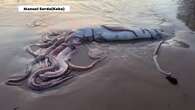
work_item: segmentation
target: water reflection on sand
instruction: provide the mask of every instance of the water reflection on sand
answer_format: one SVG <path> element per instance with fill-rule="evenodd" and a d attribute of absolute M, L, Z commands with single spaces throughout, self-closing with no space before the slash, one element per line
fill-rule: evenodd
<path fill-rule="evenodd" d="M 87 25 L 106 24 L 119 24 L 125 26 L 146 26 L 150 27 L 153 26 L 157 26 L 164 22 L 168 21 L 170 16 L 167 17 L 166 15 L 175 15 L 177 10 L 174 8 L 178 5 L 176 1 L 168 0 L 147 0 L 147 2 L 144 1 L 146 0 L 124 0 L 120 1 L 108 0 L 101 0 L 97 1 L 91 0 L 62 0 L 55 2 L 57 1 L 54 2 L 50 0 L 1 0 L 1 5 L 3 6 L 7 5 L 7 7 L 5 8 L 9 8 L 9 12 L 9 16 L 6 12 L 8 11 L 8 9 L 2 9 L 1 8 L 0 12 L 3 17 L 0 21 L 5 21 L 4 23 L 0 23 L 0 25 L 6 25 L 11 24 L 9 25 L 18 24 L 16 25 L 24 24 L 28 24 L 38 22 L 44 22 L 42 24 L 47 27 L 53 26 L 54 27 L 64 27 L 62 28 L 71 27 L 79 27 L 79 25 L 83 26 Z M 52 13 L 48 13 L 24 14 L 18 13 L 16 9 L 15 9 L 17 5 L 21 5 L 22 4 L 37 4 L 41 5 L 48 4 L 46 5 L 55 4 L 63 4 L 70 5 L 72 10 L 68 13 L 61 14 Z M 165 15 L 161 15 L 163 14 L 158 12 L 161 10 L 166 10 Z M 83 21 L 82 22 L 74 24 L 71 23 L 75 21 L 75 22 L 79 21 Z M 11 15 L 14 15 L 15 19 L 13 20 Z M 7 20 L 11 20 L 10 24 Z M 90 20 L 90 22 L 86 21 Z M 38 25 L 41 27 L 42 25 Z M 76 26 L 71 26 L 74 25 Z"/>

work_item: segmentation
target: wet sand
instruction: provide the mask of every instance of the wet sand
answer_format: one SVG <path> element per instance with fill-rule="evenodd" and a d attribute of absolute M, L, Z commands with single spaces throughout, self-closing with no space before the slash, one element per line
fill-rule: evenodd
<path fill-rule="evenodd" d="M 0 92 L 1 101 L 0 105 L 3 110 L 8 110 L 16 108 L 19 110 L 53 110 L 55 109 L 62 110 L 66 109 L 71 110 L 114 110 L 123 109 L 127 110 L 131 109 L 138 110 L 142 109 L 153 110 L 157 109 L 162 110 L 168 109 L 173 110 L 194 109 L 195 94 L 194 96 L 195 89 L 193 85 L 194 81 L 194 68 L 195 60 L 191 60 L 195 58 L 195 49 L 194 40 L 195 34 L 190 34 L 190 32 L 179 32 L 174 39 L 184 42 L 190 45 L 189 49 L 172 45 L 163 44 L 160 53 L 159 61 L 163 68 L 174 73 L 180 84 L 176 86 L 170 84 L 156 69 L 152 59 L 152 52 L 157 42 L 148 44 L 144 47 L 137 47 L 137 51 L 133 51 L 133 49 L 124 49 L 120 48 L 117 50 L 113 49 L 117 45 L 110 45 L 99 47 L 108 50 L 108 58 L 99 64 L 92 70 L 84 72 L 72 80 L 52 90 L 46 91 L 41 93 L 37 93 L 32 91 L 26 90 L 24 88 L 12 87 L 1 84 L 0 88 Z M 74 63 L 86 64 L 90 62 L 84 53 L 88 52 L 86 47 L 82 47 L 75 57 L 74 59 L 83 58 L 84 63 L 80 63 L 80 61 L 74 61 Z M 131 44 L 120 44 L 119 48 L 134 45 L 130 43 Z M 132 53 L 125 56 L 118 55 L 120 52 L 126 53 L 130 52 Z"/>
<path fill-rule="evenodd" d="M 195 34 L 190 31 L 184 24 L 175 18 L 174 5 L 165 3 L 163 5 L 158 1 L 159 5 L 154 2 L 143 2 L 143 0 L 128 2 L 129 1 L 121 2 L 96 2 L 92 3 L 92 5 L 88 5 L 89 0 L 87 1 L 80 1 L 79 6 L 75 0 L 71 0 L 64 3 L 72 5 L 73 9 L 71 13 L 65 14 L 51 14 L 43 13 L 25 14 L 19 13 L 14 9 L 16 5 L 11 0 L 10 5 L 4 5 L 0 11 L 1 16 L 0 21 L 1 21 L 0 26 L 1 31 L 0 36 L 1 39 L 0 44 L 1 55 L 0 56 L 0 68 L 1 72 L 0 77 L 0 109 L 5 110 L 66 110 L 120 110 L 118 109 L 127 110 L 134 109 L 135 110 L 183 110 L 185 109 L 190 110 L 194 108 L 195 96 L 194 78 L 195 52 Z M 161 16 L 165 16 L 165 19 L 174 24 L 174 26 L 177 30 L 176 35 L 177 36 L 167 41 L 171 44 L 163 44 L 160 53 L 159 61 L 163 69 L 173 72 L 179 83 L 177 86 L 171 85 L 157 70 L 152 59 L 152 54 L 158 42 L 151 41 L 122 43 L 93 43 L 82 46 L 73 58 L 73 63 L 82 65 L 86 65 L 93 61 L 87 57 L 88 48 L 92 49 L 97 48 L 102 51 L 105 52 L 108 57 L 92 69 L 84 72 L 76 73 L 78 76 L 67 82 L 66 82 L 59 86 L 47 91 L 39 92 L 32 91 L 24 87 L 18 87 L 8 86 L 4 84 L 4 81 L 12 74 L 23 71 L 25 64 L 29 63 L 32 58 L 28 54 L 24 52 L 24 47 L 29 44 L 38 41 L 42 32 L 61 29 L 73 29 L 85 26 L 104 24 L 118 24 L 124 26 L 151 26 L 158 27 L 162 20 Z M 183 46 L 171 40 L 177 40 L 185 43 L 189 46 Z M 122 6 L 129 3 L 129 7 L 124 8 L 119 10 L 118 6 Z M 157 7 L 160 9 L 153 9 L 152 5 Z M 100 9 L 103 3 L 105 7 Z M 183 32 L 177 32 L 180 30 L 186 30 Z M 20 5 L 27 2 L 21 2 Z M 9 10 L 9 14 L 7 14 L 7 10 Z M 159 18 L 158 14 L 162 14 Z M 160 13 L 153 12 L 154 10 Z"/>

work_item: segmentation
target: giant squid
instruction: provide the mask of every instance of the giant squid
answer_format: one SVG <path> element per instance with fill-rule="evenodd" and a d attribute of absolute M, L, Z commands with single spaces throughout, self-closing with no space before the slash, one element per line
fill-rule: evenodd
<path fill-rule="evenodd" d="M 92 63 L 86 66 L 75 65 L 71 63 L 71 58 L 73 54 L 77 51 L 77 48 L 86 42 L 104 42 L 133 40 L 136 39 L 150 39 L 157 40 L 169 36 L 169 35 L 161 29 L 143 28 L 135 28 L 117 27 L 101 25 L 102 26 L 90 27 L 86 27 L 75 30 L 68 31 L 66 34 L 60 34 L 52 33 L 44 36 L 41 43 L 31 44 L 25 48 L 27 52 L 34 57 L 33 61 L 27 65 L 25 73 L 26 74 L 20 75 L 11 76 L 5 84 L 12 85 L 17 85 L 21 82 L 27 79 L 27 85 L 30 89 L 40 91 L 48 89 L 58 85 L 74 77 L 71 71 L 82 71 L 87 70 L 92 68 L 99 62 L 103 60 L 106 56 L 101 57 L 97 57 Z M 162 70 L 159 65 L 157 59 L 158 53 L 160 46 L 154 52 L 153 58 L 156 66 L 160 73 L 161 73 L 169 78 L 171 77 L 171 73 Z M 39 67 L 35 70 L 32 69 L 34 65 L 39 65 Z M 33 47 L 37 47 L 39 49 L 34 50 Z M 50 38 L 54 35 L 55 37 Z M 91 58 L 93 57 L 89 55 Z"/>

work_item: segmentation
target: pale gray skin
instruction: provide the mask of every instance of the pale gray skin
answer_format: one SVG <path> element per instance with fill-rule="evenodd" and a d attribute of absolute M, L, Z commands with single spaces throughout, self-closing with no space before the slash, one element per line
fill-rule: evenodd
<path fill-rule="evenodd" d="M 160 73 L 164 75 L 169 82 L 174 85 L 177 85 L 178 83 L 177 79 L 174 77 L 173 76 L 171 72 L 168 72 L 162 69 L 157 59 L 158 58 L 161 45 L 165 42 L 164 41 L 163 39 L 162 42 L 161 40 L 155 49 L 153 55 L 153 60 L 157 69 Z"/>
<path fill-rule="evenodd" d="M 72 48 L 66 47 L 65 49 L 61 48 L 63 50 L 59 50 L 57 51 L 62 51 L 55 57 L 57 61 L 59 64 L 59 69 L 58 69 L 55 71 L 48 71 L 43 74 L 39 74 L 41 75 L 39 76 L 41 80 L 42 79 L 44 81 L 54 78 L 60 77 L 61 76 L 67 72 L 68 70 L 68 64 L 65 62 L 68 62 L 70 60 L 72 53 L 73 55 L 74 50 L 70 49 Z"/>
<path fill-rule="evenodd" d="M 71 57 L 72 52 L 73 50 L 71 48 L 67 47 L 65 49 L 60 52 L 57 56 L 58 57 L 52 57 L 54 63 L 51 64 L 58 65 L 55 67 L 58 67 L 56 71 L 50 72 L 51 71 L 57 68 L 51 67 L 44 68 L 37 71 L 31 75 L 28 81 L 28 87 L 32 89 L 33 90 L 43 90 L 48 89 L 54 86 L 56 86 L 73 77 L 69 75 L 67 75 L 68 69 L 68 68 L 72 70 L 86 70 L 92 68 L 96 63 L 100 61 L 101 60 L 97 60 L 93 62 L 93 63 L 88 66 L 77 66 L 70 63 L 65 63 L 68 62 Z M 66 76 L 68 77 L 65 77 Z"/>
<path fill-rule="evenodd" d="M 171 72 L 167 72 L 162 69 L 159 64 L 157 59 L 158 57 L 159 51 L 161 46 L 164 42 L 165 41 L 160 41 L 158 45 L 155 49 L 153 55 L 153 59 L 156 66 L 159 72 L 166 76 L 170 76 L 172 73 Z"/>
<path fill-rule="evenodd" d="M 27 84 L 29 88 L 31 88 L 33 90 L 37 90 L 39 91 L 50 88 L 51 87 L 55 86 L 63 82 L 65 78 L 61 78 L 61 77 L 53 79 L 50 80 L 45 82 L 40 79 L 40 75 L 46 73 L 44 72 L 52 71 L 52 70 L 60 68 L 60 66 L 58 62 L 55 57 L 51 56 L 47 56 L 51 59 L 52 65 L 48 67 L 44 68 L 42 68 L 36 71 L 30 76 L 28 80 L 28 84 Z"/>

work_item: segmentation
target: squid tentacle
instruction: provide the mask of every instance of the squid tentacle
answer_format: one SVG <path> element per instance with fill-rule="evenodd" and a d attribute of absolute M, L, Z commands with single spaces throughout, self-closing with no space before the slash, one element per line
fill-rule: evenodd
<path fill-rule="evenodd" d="M 56 86 L 66 81 L 67 80 L 71 79 L 72 77 L 73 79 L 73 76 L 68 74 L 69 75 L 64 75 L 64 76 L 53 79 L 50 80 L 46 82 L 38 81 L 38 78 L 40 81 L 39 77 L 39 73 L 36 73 L 32 75 L 32 77 L 28 82 L 28 88 L 29 86 L 32 90 L 36 90 L 40 91 L 51 88 L 52 87 Z"/>
<path fill-rule="evenodd" d="M 41 56 L 43 57 L 38 57 L 33 60 L 30 64 L 27 64 L 25 72 L 25 74 L 23 74 L 15 75 L 9 78 L 6 82 L 7 85 L 20 85 L 18 83 L 25 80 L 26 79 L 31 75 L 32 71 L 32 69 L 33 65 L 34 65 L 39 62 L 45 59 L 45 57 Z"/>
<path fill-rule="evenodd" d="M 178 84 L 178 82 L 176 78 L 172 76 L 172 73 L 170 72 L 168 72 L 162 69 L 159 64 L 157 58 L 158 58 L 158 54 L 161 46 L 164 42 L 164 41 L 165 40 L 161 41 L 160 42 L 156 48 L 155 49 L 153 55 L 153 59 L 156 66 L 156 67 L 160 73 L 166 76 L 166 78 L 171 84 L 176 85 Z"/>
<path fill-rule="evenodd" d="M 70 56 L 75 53 L 74 48 L 72 51 L 72 48 L 68 47 L 67 47 L 62 51 L 61 51 L 57 57 L 57 59 L 59 63 L 60 66 L 58 70 L 53 72 L 45 72 L 44 74 L 40 74 L 40 78 L 43 80 L 46 80 L 59 77 L 63 75 L 64 73 L 65 75 L 68 70 L 69 65 L 67 63 L 68 60 L 70 60 Z"/>
<path fill-rule="evenodd" d="M 159 72 L 163 74 L 164 75 L 169 76 L 173 73 L 170 72 L 167 72 L 162 69 L 159 64 L 157 60 L 158 55 L 160 47 L 164 42 L 165 41 L 160 41 L 157 47 L 156 49 L 155 47 L 155 50 L 153 54 L 153 59 L 156 66 Z"/>

